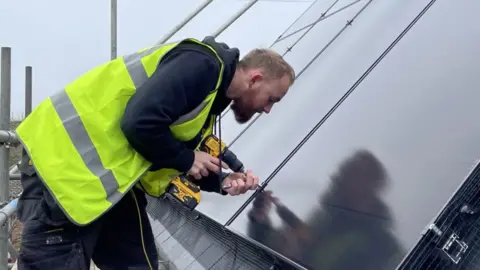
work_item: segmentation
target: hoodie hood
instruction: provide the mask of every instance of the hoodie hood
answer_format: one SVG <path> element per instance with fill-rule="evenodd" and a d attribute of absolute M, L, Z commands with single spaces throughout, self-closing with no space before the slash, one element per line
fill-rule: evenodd
<path fill-rule="evenodd" d="M 223 76 L 222 83 L 217 94 L 217 97 L 212 107 L 212 113 L 219 114 L 230 104 L 231 100 L 227 99 L 226 95 L 226 91 L 231 83 L 238 63 L 240 54 L 239 49 L 235 48 L 231 48 L 226 44 L 222 42 L 218 42 L 211 36 L 207 36 L 202 42 L 214 48 L 215 50 L 223 61 L 225 66 Z"/>

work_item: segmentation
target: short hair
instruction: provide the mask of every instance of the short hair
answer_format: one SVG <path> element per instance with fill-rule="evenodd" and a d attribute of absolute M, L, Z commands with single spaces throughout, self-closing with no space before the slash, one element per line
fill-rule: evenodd
<path fill-rule="evenodd" d="M 278 79 L 282 78 L 286 75 L 289 77 L 291 86 L 295 80 L 295 72 L 291 65 L 286 62 L 280 54 L 271 49 L 258 48 L 252 50 L 242 58 L 239 62 L 238 66 L 244 69 L 259 68 L 263 69 L 267 77 L 274 79 Z"/>

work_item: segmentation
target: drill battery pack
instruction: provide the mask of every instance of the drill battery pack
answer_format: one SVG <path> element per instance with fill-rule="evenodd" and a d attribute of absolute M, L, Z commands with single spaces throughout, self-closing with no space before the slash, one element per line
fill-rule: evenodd
<path fill-rule="evenodd" d="M 201 198 L 200 188 L 187 179 L 187 176 L 181 175 L 173 179 L 167 189 L 166 194 L 171 197 L 180 202 L 186 206 L 192 211 L 199 203 Z"/>

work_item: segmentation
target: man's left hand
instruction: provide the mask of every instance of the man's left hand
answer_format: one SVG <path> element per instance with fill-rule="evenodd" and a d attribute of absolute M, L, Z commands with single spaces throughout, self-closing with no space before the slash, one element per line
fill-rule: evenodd
<path fill-rule="evenodd" d="M 228 175 L 224 180 L 222 184 L 223 189 L 230 195 L 234 196 L 246 193 L 249 190 L 255 190 L 258 185 L 258 177 L 253 175 L 251 171 L 249 170 L 245 173 L 237 173 L 235 172 Z"/>

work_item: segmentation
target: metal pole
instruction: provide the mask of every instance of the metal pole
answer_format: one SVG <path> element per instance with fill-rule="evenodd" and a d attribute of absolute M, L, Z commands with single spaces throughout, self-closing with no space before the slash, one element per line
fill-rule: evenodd
<path fill-rule="evenodd" d="M 25 113 L 25 118 L 31 113 L 32 109 L 32 67 L 30 66 L 26 66 L 25 69 L 25 109 L 24 107 Z"/>
<path fill-rule="evenodd" d="M 32 110 L 32 67 L 30 66 L 26 66 L 25 69 L 25 107 L 24 109 L 25 113 L 24 118 L 28 117 Z M 24 147 L 22 147 L 22 156 L 26 156 L 27 154 Z M 11 175 L 9 180 L 13 180 L 15 179 L 11 179 Z"/>
<path fill-rule="evenodd" d="M 213 34 L 211 35 L 215 38 L 217 37 L 224 31 L 240 17 L 256 3 L 259 1 L 257 0 L 252 0 L 247 4 L 240 10 L 236 13 L 223 25 Z"/>
<path fill-rule="evenodd" d="M 10 126 L 11 79 L 11 48 L 7 47 L 2 47 L 0 57 L 1 55 L 0 73 L 1 71 L 0 80 L 0 130 L 9 130 Z M 8 165 L 9 157 L 9 148 L 0 145 L 0 204 L 2 205 L 7 202 L 9 193 L 9 169 Z M 5 222 L 0 222 L 0 269 L 6 269 L 8 262 L 8 226 L 1 226 Z"/>
<path fill-rule="evenodd" d="M 183 27 L 191 20 L 197 15 L 211 3 L 214 1 L 212 0 L 206 0 L 208 1 L 204 1 L 202 5 L 201 5 L 191 13 L 182 21 L 173 28 L 166 34 L 163 36 L 157 44 L 162 44 L 166 42 Z"/>
<path fill-rule="evenodd" d="M 117 57 L 117 0 L 111 0 L 111 13 L 110 11 L 111 19 L 111 60 L 116 59 Z"/>

